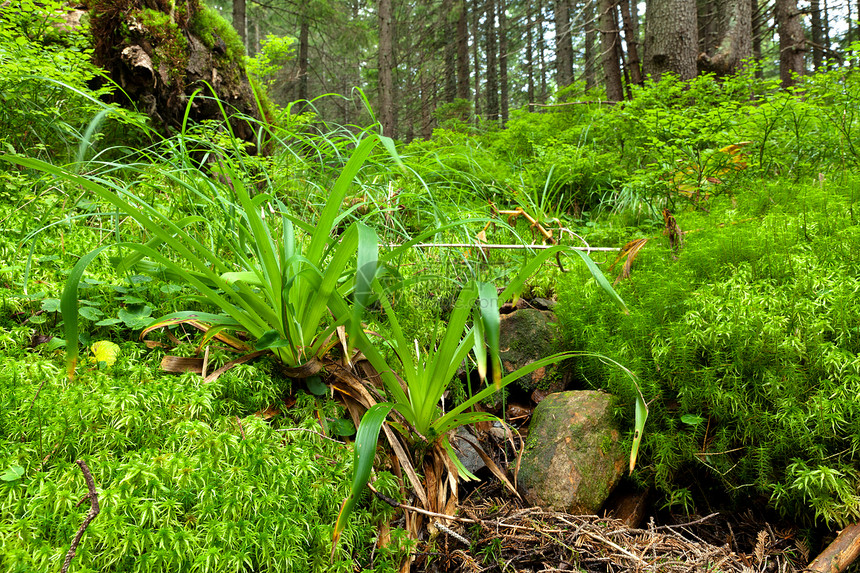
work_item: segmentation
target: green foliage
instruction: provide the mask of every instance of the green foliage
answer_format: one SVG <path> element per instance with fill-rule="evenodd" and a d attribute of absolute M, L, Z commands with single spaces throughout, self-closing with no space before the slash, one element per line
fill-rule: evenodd
<path fill-rule="evenodd" d="M 275 81 L 275 74 L 282 68 L 285 63 L 294 57 L 294 48 L 295 38 L 287 36 L 281 37 L 269 34 L 261 41 L 261 51 L 253 57 L 245 57 L 245 65 L 249 75 L 254 77 L 263 84 L 268 86 Z"/>
<path fill-rule="evenodd" d="M 559 316 L 572 347 L 616 357 L 637 373 L 653 415 L 642 445 L 646 474 L 666 493 L 667 503 L 689 507 L 691 498 L 682 491 L 691 476 L 704 473 L 741 499 L 749 495 L 768 496 L 777 509 L 796 518 L 811 518 L 802 508 L 813 507 L 815 520 L 844 524 L 858 520 L 856 457 L 860 442 L 860 408 L 854 397 L 860 388 L 860 347 L 857 261 L 858 227 L 849 207 L 857 198 L 835 196 L 828 186 L 808 184 L 783 190 L 776 184 L 758 193 L 748 190 L 737 210 L 728 201 L 712 204 L 722 217 L 739 223 L 718 228 L 701 216 L 678 217 L 682 228 L 696 226 L 701 229 L 689 235 L 676 261 L 668 248 L 650 242 L 639 256 L 631 278 L 618 286 L 630 305 L 630 317 L 617 316 L 592 290 L 568 279 L 560 288 Z M 597 359 L 581 359 L 576 367 L 581 384 L 607 387 L 628 405 L 631 392 L 620 378 Z M 759 216 L 746 220 L 751 211 Z"/>

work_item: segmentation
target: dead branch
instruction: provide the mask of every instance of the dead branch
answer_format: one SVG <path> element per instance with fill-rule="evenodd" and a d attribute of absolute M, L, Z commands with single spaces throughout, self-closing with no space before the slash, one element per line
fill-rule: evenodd
<path fill-rule="evenodd" d="M 83 473 L 89 492 L 78 504 L 79 505 L 89 498 L 91 506 L 90 510 L 85 518 L 72 542 L 61 570 L 61 573 L 67 573 L 70 564 L 76 553 L 76 549 L 80 542 L 85 531 L 94 518 L 99 514 L 100 510 L 97 493 L 92 475 L 85 461 L 81 460 L 76 460 Z"/>
<path fill-rule="evenodd" d="M 846 569 L 860 556 L 860 523 L 850 525 L 841 531 L 836 538 L 809 566 L 807 570 L 816 573 L 840 573 Z"/>

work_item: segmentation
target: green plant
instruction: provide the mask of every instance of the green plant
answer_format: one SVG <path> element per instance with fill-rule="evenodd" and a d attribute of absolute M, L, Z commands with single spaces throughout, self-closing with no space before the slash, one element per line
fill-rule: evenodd
<path fill-rule="evenodd" d="M 352 287 L 352 282 L 341 283 L 342 275 L 351 259 L 358 253 L 358 264 L 369 270 L 376 264 L 376 235 L 368 227 L 355 223 L 340 237 L 331 239 L 339 221 L 338 210 L 351 182 L 378 140 L 371 136 L 361 142 L 332 188 L 329 200 L 315 225 L 303 222 L 288 213 L 285 206 L 266 194 L 252 198 L 239 173 L 223 165 L 231 179 L 237 203 L 218 193 L 211 201 L 214 207 L 228 210 L 236 219 L 223 218 L 218 251 L 198 240 L 190 229 L 204 221 L 199 217 L 189 217 L 175 221 L 155 207 L 132 195 L 122 182 L 107 178 L 96 181 L 34 159 L 6 156 L 5 160 L 50 173 L 82 187 L 136 221 L 149 235 L 146 243 L 127 242 L 118 245 L 136 252 L 118 263 L 121 269 L 141 268 L 195 288 L 203 299 L 224 314 L 220 315 L 189 311 L 173 313 L 159 319 L 156 324 L 169 325 L 195 319 L 205 320 L 216 326 L 210 333 L 226 328 L 242 329 L 257 341 L 257 348 L 269 348 L 289 366 L 297 366 L 321 354 L 329 333 L 349 319 L 343 291 Z M 105 249 L 107 245 L 98 248 L 83 257 L 72 271 L 61 300 L 66 332 L 69 376 L 73 374 L 78 352 L 77 290 L 80 280 L 88 264 Z M 275 221 L 281 225 L 279 235 L 262 213 L 266 200 L 273 200 L 280 210 Z M 188 187 L 188 182 L 169 172 L 166 177 L 180 187 Z M 330 308 L 335 314 L 335 321 L 326 327 L 321 326 Z M 297 237 L 297 229 L 310 237 L 305 250 Z M 234 265 L 220 254 L 223 248 L 238 259 Z M 361 281 L 364 274 L 352 275 Z"/>
<path fill-rule="evenodd" d="M 421 349 L 404 337 L 395 313 L 377 281 L 375 285 L 391 329 L 390 343 L 397 359 L 398 365 L 391 365 L 380 352 L 364 337 L 357 344 L 380 375 L 390 402 L 373 405 L 363 417 L 356 436 L 354 476 L 351 494 L 344 502 L 334 532 L 335 544 L 370 475 L 379 432 L 388 414 L 395 409 L 405 423 L 392 423 L 410 444 L 418 444 L 419 459 L 428 451 L 435 450 L 435 455 L 449 458 L 461 476 L 473 477 L 460 463 L 448 440 L 448 433 L 461 425 L 497 419 L 494 415 L 470 410 L 477 404 L 519 378 L 539 368 L 570 357 L 572 353 L 558 353 L 536 361 L 503 377 L 499 352 L 500 301 L 506 301 L 521 289 L 525 281 L 546 259 L 566 249 L 559 247 L 545 251 L 531 260 L 499 295 L 490 283 L 473 283 L 463 289 L 458 297 L 441 337 L 433 339 L 429 347 Z M 439 412 L 438 404 L 458 369 L 471 351 L 481 379 L 492 373 L 492 383 L 447 412 Z M 580 251 L 572 251 L 579 255 L 602 288 L 619 307 L 626 310 L 624 304 L 588 256 Z M 645 413 L 637 408 L 637 423 Z M 631 457 L 631 467 L 635 459 L 635 450 Z M 472 327 L 466 327 L 472 317 Z M 402 379 L 394 372 L 402 372 Z"/>

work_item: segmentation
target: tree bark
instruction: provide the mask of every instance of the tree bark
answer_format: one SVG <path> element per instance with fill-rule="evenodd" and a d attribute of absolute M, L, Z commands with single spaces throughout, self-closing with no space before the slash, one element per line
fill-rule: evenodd
<path fill-rule="evenodd" d="M 298 99 L 304 102 L 309 99 L 308 82 L 309 46 L 309 20 L 307 12 L 307 7 L 303 7 L 300 17 L 299 49 L 298 54 Z M 300 103 L 300 110 L 305 108 L 305 103 Z"/>
<path fill-rule="evenodd" d="M 546 48 L 545 44 L 544 21 L 544 17 L 543 13 L 544 7 L 543 0 L 538 0 L 537 21 L 537 26 L 538 34 L 537 38 L 540 79 L 539 103 L 545 104 L 547 99 L 546 57 L 545 52 Z"/>
<path fill-rule="evenodd" d="M 762 54 L 762 8 L 760 8 L 758 0 L 750 0 L 751 4 L 752 22 L 752 43 L 753 57 L 756 63 L 756 67 L 755 76 L 760 79 L 763 77 L 763 71 L 761 66 Z"/>
<path fill-rule="evenodd" d="M 526 61 L 527 83 L 527 99 L 529 106 L 529 111 L 533 111 L 532 105 L 535 101 L 534 49 L 533 40 L 534 32 L 533 27 L 534 23 L 531 2 L 526 2 L 526 29 L 527 33 L 526 42 Z"/>
<path fill-rule="evenodd" d="M 501 123 L 503 126 L 507 123 L 509 114 L 509 91 L 508 68 L 508 59 L 507 54 L 508 48 L 507 29 L 506 6 L 506 0 L 499 0 L 498 21 L 499 56 L 500 103 Z"/>
<path fill-rule="evenodd" d="M 444 45 L 444 101 L 451 104 L 457 96 L 457 32 L 456 27 L 457 23 L 456 16 L 454 12 L 453 0 L 443 0 L 440 18 Z"/>
<path fill-rule="evenodd" d="M 489 121 L 498 121 L 499 117 L 499 97 L 498 72 L 496 26 L 496 7 L 495 0 L 488 0 L 486 4 L 485 35 L 485 46 L 487 63 L 486 66 L 486 116 Z"/>
<path fill-rule="evenodd" d="M 652 0 L 646 13 L 646 24 L 644 72 L 655 81 L 659 81 L 664 73 L 671 72 L 686 80 L 694 78 L 697 72 L 696 60 L 697 54 L 697 28 L 695 0 Z"/>
<path fill-rule="evenodd" d="M 821 71 L 823 67 L 823 62 L 824 32 L 823 30 L 821 8 L 820 0 L 810 0 L 811 26 L 811 35 L 813 54 L 813 63 L 815 71 Z"/>
<path fill-rule="evenodd" d="M 474 111 L 477 118 L 481 113 L 481 92 L 480 87 L 481 67 L 480 56 L 478 47 L 480 42 L 479 13 L 477 2 L 480 0 L 475 0 L 475 5 L 471 11 L 472 21 L 472 55 L 474 66 Z"/>
<path fill-rule="evenodd" d="M 619 65 L 619 52 L 620 44 L 615 13 L 615 0 L 601 0 L 598 8 L 600 12 L 599 25 L 601 32 L 602 64 L 607 95 L 607 99 L 611 101 L 620 101 L 624 98 L 621 71 Z"/>
<path fill-rule="evenodd" d="M 630 83 L 640 86 L 643 82 L 641 63 L 638 52 L 639 41 L 634 28 L 630 7 L 631 0 L 620 0 L 619 4 L 623 23 L 625 42 L 627 46 L 627 67 L 630 73 Z M 633 0 L 634 5 L 637 0 Z"/>
<path fill-rule="evenodd" d="M 234 28 L 239 35 L 243 43 L 247 48 L 246 35 L 246 0 L 233 0 L 232 13 L 232 23 Z"/>
<path fill-rule="evenodd" d="M 393 109 L 393 32 L 392 19 L 393 15 L 392 0 L 379 0 L 378 9 L 378 34 L 379 38 L 378 75 L 379 101 L 377 114 L 381 125 L 383 135 L 395 137 L 396 133 Z"/>
<path fill-rule="evenodd" d="M 555 27 L 556 71 L 556 81 L 558 89 L 566 87 L 573 83 L 573 53 L 572 40 L 570 26 L 570 17 L 567 0 L 553 0 L 553 8 Z"/>
<path fill-rule="evenodd" d="M 595 47 L 596 41 L 595 8 L 594 10 L 596 0 L 586 0 L 585 13 L 585 70 L 584 72 L 586 85 L 586 89 L 590 89 L 596 87 L 596 76 Z"/>
<path fill-rule="evenodd" d="M 852 524 L 842 530 L 834 541 L 807 567 L 806 571 L 818 573 L 835 573 L 845 571 L 860 555 L 860 524 Z"/>
<path fill-rule="evenodd" d="M 719 76 L 733 74 L 740 70 L 744 61 L 752 56 L 752 7 L 749 0 L 713 0 L 708 14 L 713 20 L 713 24 L 707 28 L 709 36 L 706 41 L 700 43 L 703 52 L 697 58 L 701 71 L 713 72 Z"/>
<path fill-rule="evenodd" d="M 468 46 L 469 42 L 467 20 L 468 14 L 465 0 L 457 0 L 455 5 L 457 12 L 457 98 L 469 99 L 470 95 L 469 74 L 469 59 Z"/>
<path fill-rule="evenodd" d="M 775 13 L 779 37 L 780 61 L 780 73 L 781 85 L 785 88 L 795 85 L 798 77 L 804 75 L 804 63 L 805 39 L 796 0 L 776 0 Z"/>

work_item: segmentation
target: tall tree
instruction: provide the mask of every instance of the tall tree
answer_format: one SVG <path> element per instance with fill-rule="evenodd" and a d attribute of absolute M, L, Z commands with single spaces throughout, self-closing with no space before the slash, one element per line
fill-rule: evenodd
<path fill-rule="evenodd" d="M 527 84 L 527 98 L 529 105 L 529 111 L 533 111 L 532 105 L 535 101 L 534 46 L 533 42 L 534 30 L 534 22 L 531 2 L 526 2 L 526 62 Z"/>
<path fill-rule="evenodd" d="M 465 0 L 457 0 L 454 7 L 457 11 L 457 98 L 468 99 L 470 94 L 469 77 L 469 59 L 468 46 L 469 42 L 467 21 L 468 15 L 467 5 Z"/>
<path fill-rule="evenodd" d="M 708 23 L 704 28 L 706 36 L 700 38 L 700 53 L 698 63 L 703 71 L 713 72 L 719 75 L 729 75 L 737 72 L 745 60 L 752 56 L 752 7 L 749 0 L 715 0 L 706 3 Z M 704 27 L 700 27 L 701 35 Z"/>
<path fill-rule="evenodd" d="M 573 83 L 573 51 L 571 31 L 570 12 L 567 0 L 553 0 L 553 10 L 555 26 L 556 83 L 558 88 L 563 88 Z"/>
<path fill-rule="evenodd" d="M 507 122 L 509 114 L 509 89 L 508 66 L 508 43 L 506 5 L 506 0 L 499 0 L 498 17 L 499 61 L 500 101 L 501 124 L 503 125 Z"/>
<path fill-rule="evenodd" d="M 762 14 L 763 9 L 759 4 L 758 0 L 751 0 L 752 26 L 752 55 L 757 65 L 755 74 L 757 78 L 763 78 L 763 71 L 760 63 L 762 59 L 762 23 L 763 19 Z"/>
<path fill-rule="evenodd" d="M 620 101 L 624 98 L 621 71 L 619 65 L 620 45 L 617 20 L 615 15 L 616 7 L 616 0 L 601 0 L 599 6 L 599 25 L 601 32 L 602 61 L 607 97 L 610 101 Z"/>
<path fill-rule="evenodd" d="M 805 39 L 801 19 L 801 14 L 798 9 L 796 0 L 776 0 L 775 15 L 779 37 L 780 63 L 780 76 L 782 87 L 791 87 L 797 82 L 796 77 L 804 74 Z"/>
<path fill-rule="evenodd" d="M 824 44 L 824 32 L 822 18 L 822 13 L 820 0 L 810 0 L 811 28 L 811 35 L 813 54 L 813 63 L 815 71 L 821 71 L 823 66 Z"/>
<path fill-rule="evenodd" d="M 546 67 L 546 54 L 544 20 L 544 7 L 543 0 L 538 0 L 537 7 L 537 45 L 540 75 L 540 87 L 538 101 L 542 104 L 546 103 L 548 92 L 547 88 Z"/>
<path fill-rule="evenodd" d="M 481 39 L 479 24 L 480 14 L 477 4 L 479 0 L 475 0 L 475 4 L 471 11 L 472 47 L 474 92 L 474 111 L 477 117 L 481 115 L 481 66 L 479 46 Z"/>
<path fill-rule="evenodd" d="M 457 19 L 454 7 L 453 0 L 442 0 L 441 12 L 440 16 L 442 37 L 441 39 L 444 46 L 444 100 L 449 103 L 453 102 L 457 94 Z"/>
<path fill-rule="evenodd" d="M 309 100 L 308 80 L 309 66 L 309 35 L 310 25 L 307 5 L 303 5 L 300 16 L 299 31 L 299 41 L 298 62 L 299 68 L 298 87 L 298 100 Z M 302 109 L 305 104 L 301 104 Z"/>
<path fill-rule="evenodd" d="M 497 46 L 496 19 L 496 5 L 495 0 L 487 0 L 486 5 L 485 30 L 486 70 L 486 117 L 491 121 L 497 121 L 499 118 L 499 96 L 498 73 Z"/>
<path fill-rule="evenodd" d="M 393 14 L 392 0 L 379 0 L 378 7 L 378 78 L 379 100 L 377 112 L 384 136 L 396 137 L 394 114 L 393 87 L 393 28 L 392 24 Z"/>
<path fill-rule="evenodd" d="M 595 58 L 596 29 L 595 4 L 596 0 L 586 0 L 584 12 L 585 26 L 585 48 L 585 57 L 584 72 L 587 90 L 596 86 L 596 77 L 595 69 L 596 65 Z"/>
<path fill-rule="evenodd" d="M 695 78 L 697 71 L 696 61 L 697 55 L 697 16 L 695 0 L 651 0 L 646 11 L 646 25 L 644 67 L 645 74 L 657 81 L 667 72 L 673 72 L 684 80 Z"/>
<path fill-rule="evenodd" d="M 232 23 L 234 28 L 239 35 L 243 43 L 247 48 L 246 35 L 246 0 L 233 0 L 232 11 Z"/>
<path fill-rule="evenodd" d="M 630 5 L 631 3 L 635 6 L 636 0 L 620 0 L 619 4 L 623 25 L 625 42 L 627 47 L 627 68 L 630 74 L 630 82 L 637 85 L 641 85 L 643 81 L 639 51 L 639 41 L 637 31 L 638 26 L 634 26 Z"/>

